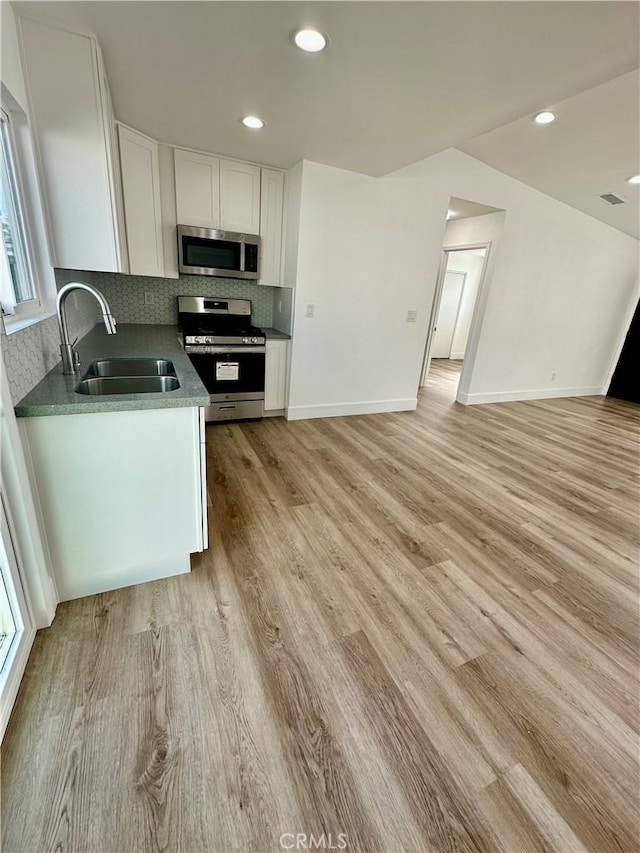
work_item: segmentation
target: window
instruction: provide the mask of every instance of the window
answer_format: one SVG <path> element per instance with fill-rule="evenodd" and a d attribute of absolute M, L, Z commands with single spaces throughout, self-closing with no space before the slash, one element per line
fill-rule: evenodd
<path fill-rule="evenodd" d="M 0 109 L 0 221 L 2 233 L 1 256 L 2 271 L 0 297 L 3 314 L 15 314 L 23 307 L 31 307 L 38 303 L 30 262 L 24 217 L 22 207 L 16 152 L 9 114 Z"/>

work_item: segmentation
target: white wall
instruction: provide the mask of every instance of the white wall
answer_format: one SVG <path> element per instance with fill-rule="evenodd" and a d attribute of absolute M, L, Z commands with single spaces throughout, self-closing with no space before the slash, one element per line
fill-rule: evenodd
<path fill-rule="evenodd" d="M 285 230 L 283 276 L 285 286 L 292 287 L 296 284 L 298 256 L 302 185 L 303 162 L 301 161 L 287 171 L 285 179 L 285 191 L 284 216 Z"/>
<path fill-rule="evenodd" d="M 637 291 L 639 242 L 453 149 L 378 179 L 308 162 L 302 166 L 300 219 L 289 418 L 409 408 L 415 405 L 429 316 L 444 237 L 447 207 L 451 196 L 462 197 L 505 210 L 503 229 L 488 259 L 486 281 L 478 305 L 482 333 L 471 333 L 458 395 L 464 403 L 601 392 Z M 417 323 L 404 323 L 408 309 L 418 309 Z M 315 318 L 304 317 L 307 303 L 315 303 Z"/>
<path fill-rule="evenodd" d="M 302 195 L 296 276 L 297 282 L 295 304 L 288 417 L 292 419 L 361 412 L 392 410 L 415 407 L 417 382 L 408 366 L 425 341 L 418 325 L 404 323 L 406 311 L 420 305 L 422 285 L 415 277 L 398 280 L 389 263 L 387 244 L 388 223 L 383 183 L 378 179 L 305 161 L 302 168 Z M 315 305 L 314 318 L 305 317 L 308 304 Z"/>
<path fill-rule="evenodd" d="M 450 195 L 472 199 L 507 211 L 497 249 L 490 254 L 486 284 L 477 307 L 482 321 L 471 334 L 458 396 L 462 403 L 600 393 L 637 291 L 639 242 L 457 151 L 449 150 L 386 177 L 395 201 L 394 226 L 400 234 L 404 226 L 427 235 L 427 247 L 411 242 L 401 272 L 411 276 L 421 258 L 435 279 L 431 247 L 439 237 L 432 227 L 434 207 L 444 215 Z"/>
<path fill-rule="evenodd" d="M 505 212 L 499 212 L 453 220 L 449 220 L 446 225 L 443 243 L 443 248 L 452 248 L 466 245 L 491 243 L 493 252 L 497 249 L 504 225 Z"/>

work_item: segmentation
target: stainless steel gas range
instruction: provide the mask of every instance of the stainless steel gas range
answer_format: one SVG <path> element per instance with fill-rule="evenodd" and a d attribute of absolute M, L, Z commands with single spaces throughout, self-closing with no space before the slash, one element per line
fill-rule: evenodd
<path fill-rule="evenodd" d="M 266 338 L 263 331 L 251 324 L 251 300 L 185 296 L 179 296 L 178 301 L 178 315 L 184 348 L 210 395 L 210 403 L 205 412 L 206 422 L 257 419 L 263 417 L 264 407 Z"/>

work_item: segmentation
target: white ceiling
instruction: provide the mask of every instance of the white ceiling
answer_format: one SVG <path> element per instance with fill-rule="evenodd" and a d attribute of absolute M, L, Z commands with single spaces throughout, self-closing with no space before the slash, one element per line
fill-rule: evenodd
<path fill-rule="evenodd" d="M 639 67 L 639 10 L 636 2 L 287 2 L 142 2 L 26 1 L 12 3 L 17 14 L 96 35 L 101 45 L 118 118 L 163 141 L 287 168 L 302 158 L 379 176 L 448 147 L 466 148 L 468 141 L 500 128 L 505 132 L 524 117 Z M 576 173 L 598 159 L 571 191 L 573 198 L 599 193 L 603 157 L 613 165 L 611 151 L 596 151 L 576 164 Z M 304 54 L 290 44 L 290 31 L 303 24 L 314 24 L 330 36 L 330 49 L 320 54 Z M 548 169 L 547 192 L 579 207 L 561 183 L 566 171 L 548 143 L 540 170 Z M 513 174 L 520 178 L 518 160 L 500 138 L 495 144 Z M 263 131 L 247 131 L 238 120 L 245 114 L 257 114 L 267 123 Z M 624 171 L 636 139 L 629 139 L 621 155 Z M 491 142 L 485 143 L 481 159 L 493 158 Z M 608 210 L 599 215 L 597 208 L 591 214 L 607 221 Z M 569 127 L 568 115 L 556 127 Z"/>
<path fill-rule="evenodd" d="M 640 72 L 634 71 L 561 102 L 549 105 L 557 115 L 556 122 L 546 126 L 538 126 L 527 116 L 457 146 L 464 151 L 498 169 L 634 236 L 639 237 L 640 187 L 628 184 L 626 177 L 639 174 L 640 132 Z M 610 206 L 598 197 L 604 193 L 613 193 L 626 200 L 625 204 Z"/>

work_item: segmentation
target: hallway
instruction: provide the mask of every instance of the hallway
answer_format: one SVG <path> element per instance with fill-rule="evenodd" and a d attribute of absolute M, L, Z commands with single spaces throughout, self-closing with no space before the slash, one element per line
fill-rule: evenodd
<path fill-rule="evenodd" d="M 437 395 L 438 399 L 444 400 L 449 399 L 452 403 L 455 399 L 458 385 L 463 364 L 463 360 L 458 360 L 443 358 L 433 358 L 431 361 L 427 378 L 427 383 L 425 387 L 429 389 L 430 395 Z"/>

